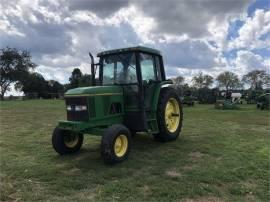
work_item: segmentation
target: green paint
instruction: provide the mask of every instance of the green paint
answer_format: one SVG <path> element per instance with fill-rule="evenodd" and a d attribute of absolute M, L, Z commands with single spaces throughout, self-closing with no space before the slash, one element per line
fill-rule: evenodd
<path fill-rule="evenodd" d="M 125 113 L 132 112 L 139 112 L 142 110 L 138 103 L 139 103 L 139 90 L 138 85 L 120 85 L 102 86 L 84 87 L 68 90 L 65 94 L 65 98 L 74 97 L 79 99 L 81 97 L 87 97 L 87 103 L 89 119 L 88 121 L 60 121 L 58 127 L 64 129 L 90 134 L 101 135 L 103 130 L 109 126 L 116 124 L 123 123 Z M 144 105 L 146 113 L 146 120 L 148 124 L 148 131 L 152 133 L 158 133 L 159 131 L 156 117 L 156 113 L 160 91 L 161 88 L 166 87 L 173 83 L 169 80 L 161 81 L 144 84 Z M 153 49 L 139 46 L 136 47 L 107 51 L 97 54 L 100 56 L 111 54 L 117 54 L 125 51 L 132 51 L 147 52 L 150 54 L 160 55 L 160 51 Z"/>
<path fill-rule="evenodd" d="M 95 96 L 95 94 L 122 94 L 123 92 L 123 88 L 122 90 L 121 86 L 95 86 L 91 87 L 82 87 L 68 90 L 65 94 L 65 97 L 77 95 L 83 96 L 84 94 L 87 95 L 91 96 L 91 95 Z"/>

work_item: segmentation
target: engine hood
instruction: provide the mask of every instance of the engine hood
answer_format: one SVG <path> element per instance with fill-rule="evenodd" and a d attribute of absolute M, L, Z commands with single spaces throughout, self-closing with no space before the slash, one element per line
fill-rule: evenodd
<path fill-rule="evenodd" d="M 92 87 L 83 87 L 71 89 L 69 90 L 65 93 L 65 97 L 74 97 L 87 96 L 91 96 L 108 95 L 119 95 L 123 94 L 123 90 L 122 87 L 118 86 L 94 86 Z"/>

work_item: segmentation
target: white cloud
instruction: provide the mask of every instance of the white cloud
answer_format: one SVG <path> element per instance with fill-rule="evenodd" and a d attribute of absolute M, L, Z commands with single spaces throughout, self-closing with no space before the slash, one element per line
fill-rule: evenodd
<path fill-rule="evenodd" d="M 55 80 L 60 82 L 61 83 L 67 83 L 70 76 L 70 72 L 65 68 L 60 68 L 45 66 L 41 65 L 36 68 L 36 72 L 40 73 L 47 80 Z"/>
<path fill-rule="evenodd" d="M 248 72 L 249 71 L 257 69 L 269 71 L 269 60 L 268 62 L 264 60 L 261 56 L 253 53 L 249 51 L 241 51 L 243 50 L 239 51 L 238 50 L 236 58 L 233 63 L 234 63 L 235 70 L 238 74 L 242 75 Z"/>
<path fill-rule="evenodd" d="M 252 49 L 265 48 L 269 48 L 270 46 L 270 40 L 269 38 L 265 40 L 261 40 L 260 37 L 265 34 L 270 33 L 270 11 L 258 10 L 256 10 L 254 16 L 252 17 L 248 17 L 246 20 L 244 25 L 240 28 L 239 33 L 239 37 L 238 37 L 230 42 L 228 46 L 230 50 L 231 49 L 244 48 L 252 50 Z"/>
<path fill-rule="evenodd" d="M 144 45 L 159 49 L 163 53 L 168 76 L 182 75 L 189 79 L 200 71 L 214 76 L 225 70 L 234 71 L 241 74 L 254 68 L 265 68 L 269 66 L 270 60 L 250 51 L 253 49 L 270 48 L 270 38 L 264 39 L 259 38 L 270 32 L 270 11 L 257 10 L 252 17 L 246 17 L 246 11 L 249 1 L 241 0 L 235 2 L 206 0 L 202 1 L 179 1 L 143 0 L 137 1 L 133 0 L 121 1 L 123 0 L 110 1 L 106 0 L 94 1 L 81 0 L 77 1 L 67 0 L 44 0 L 3 0 L 0 4 L 0 48 L 7 46 L 30 50 L 33 60 L 40 66 L 36 69 L 47 79 L 54 79 L 63 83 L 67 82 L 73 68 L 78 67 L 85 73 L 90 73 L 88 51 L 95 53 L 108 49 L 139 45 Z M 244 21 L 244 25 L 239 29 L 239 37 L 231 41 L 227 39 L 230 20 L 240 19 Z M 229 58 L 223 53 L 236 48 L 236 57 Z"/>

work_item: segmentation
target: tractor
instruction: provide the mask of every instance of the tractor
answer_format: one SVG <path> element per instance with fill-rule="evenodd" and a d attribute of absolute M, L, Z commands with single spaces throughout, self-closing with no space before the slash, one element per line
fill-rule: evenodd
<path fill-rule="evenodd" d="M 175 90 L 171 87 L 172 81 L 166 79 L 162 56 L 159 50 L 140 46 L 106 51 L 97 54 L 99 62 L 95 64 L 93 55 L 89 53 L 91 60 L 91 66 L 92 86 L 75 88 L 67 91 L 64 96 L 66 106 L 67 120 L 60 121 L 54 130 L 52 136 L 52 144 L 55 151 L 61 155 L 73 153 L 79 151 L 83 143 L 84 138 L 84 134 L 101 135 L 101 154 L 105 163 L 112 164 L 119 163 L 127 159 L 130 151 L 132 138 L 136 133 L 141 132 L 153 135 L 154 139 L 164 142 L 176 140 L 181 131 L 183 119 L 182 105 L 178 95 Z"/>
<path fill-rule="evenodd" d="M 228 91 L 226 92 L 222 92 L 220 93 L 220 97 L 224 98 L 221 100 L 217 100 L 215 104 L 215 109 L 230 110 L 236 110 L 240 109 L 238 105 L 238 101 L 233 98 L 232 97 L 232 92 Z"/>
<path fill-rule="evenodd" d="M 270 107 L 270 93 L 266 93 L 261 95 L 260 95 L 257 100 L 257 108 L 262 110 L 267 109 L 269 109 Z"/>

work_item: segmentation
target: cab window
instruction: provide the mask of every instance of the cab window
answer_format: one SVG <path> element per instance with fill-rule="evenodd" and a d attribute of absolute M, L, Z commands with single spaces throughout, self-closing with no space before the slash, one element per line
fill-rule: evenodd
<path fill-rule="evenodd" d="M 145 81 L 150 82 L 148 81 L 155 80 L 153 81 L 157 80 L 154 62 L 154 57 L 152 55 L 148 54 L 141 53 L 140 56 L 140 61 L 142 77 L 142 80 Z"/>
<path fill-rule="evenodd" d="M 135 55 L 134 53 L 123 53 L 121 54 L 104 56 L 102 59 L 103 73 L 102 77 L 103 83 L 103 85 L 124 84 L 130 84 L 137 83 Z"/>

